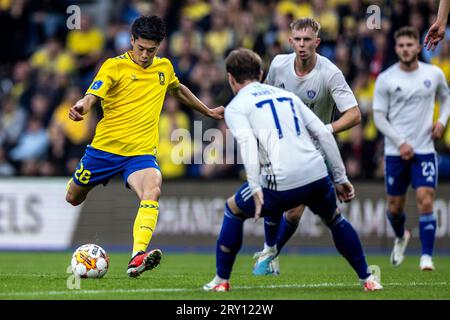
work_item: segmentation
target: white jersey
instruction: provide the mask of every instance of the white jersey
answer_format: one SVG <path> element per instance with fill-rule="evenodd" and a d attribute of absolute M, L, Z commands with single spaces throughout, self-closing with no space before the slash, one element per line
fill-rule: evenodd
<path fill-rule="evenodd" d="M 398 62 L 380 74 L 376 81 L 373 105 L 374 113 L 381 112 L 386 118 L 390 125 L 392 134 L 384 133 L 380 125 L 376 125 L 385 135 L 385 155 L 400 155 L 399 146 L 404 141 L 408 142 L 412 147 L 415 154 L 426 154 L 435 152 L 432 135 L 433 118 L 436 92 L 442 103 L 442 108 L 447 108 L 449 91 L 444 74 L 438 67 L 425 63 L 419 61 L 419 68 L 411 72 L 402 71 Z M 448 117 L 444 117 L 443 123 L 444 127 Z"/>
<path fill-rule="evenodd" d="M 314 145 L 310 134 L 324 141 L 323 137 L 332 142 L 331 162 L 334 166 L 333 177 L 336 182 L 342 183 L 346 181 L 345 169 L 334 139 L 332 135 L 325 126 L 300 100 L 297 96 L 290 92 L 265 84 L 254 82 L 242 88 L 225 109 L 225 121 L 238 142 L 245 167 L 250 188 L 254 192 L 262 187 L 274 190 L 282 191 L 300 187 L 325 177 L 328 175 L 323 158 Z"/>
<path fill-rule="evenodd" d="M 317 61 L 315 67 L 306 75 L 301 77 L 296 74 L 294 65 L 296 54 L 283 54 L 275 56 L 270 66 L 268 74 L 265 81 L 268 84 L 285 89 L 297 95 L 319 118 L 323 123 L 328 124 L 332 122 L 334 117 L 336 107 L 341 113 L 357 105 L 356 99 L 345 79 L 342 73 L 329 59 L 317 54 Z"/>

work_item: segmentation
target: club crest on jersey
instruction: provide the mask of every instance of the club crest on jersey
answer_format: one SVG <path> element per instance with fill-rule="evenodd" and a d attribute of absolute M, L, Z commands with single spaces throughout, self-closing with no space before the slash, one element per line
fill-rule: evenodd
<path fill-rule="evenodd" d="M 158 72 L 159 80 L 160 85 L 164 85 L 165 83 L 165 76 L 163 72 Z"/>
<path fill-rule="evenodd" d="M 133 81 L 138 80 L 136 75 L 134 74 L 131 75 L 131 80 Z"/>
<path fill-rule="evenodd" d="M 92 90 L 96 90 L 101 89 L 99 88 L 103 85 L 103 81 L 99 80 L 98 80 L 94 82 L 91 87 Z"/>
<path fill-rule="evenodd" d="M 309 99 L 313 99 L 316 95 L 316 92 L 313 90 L 308 90 L 307 93 L 307 95 Z"/>
<path fill-rule="evenodd" d="M 426 88 L 430 88 L 431 84 L 431 81 L 430 80 L 426 80 L 425 79 L 424 84 Z"/>

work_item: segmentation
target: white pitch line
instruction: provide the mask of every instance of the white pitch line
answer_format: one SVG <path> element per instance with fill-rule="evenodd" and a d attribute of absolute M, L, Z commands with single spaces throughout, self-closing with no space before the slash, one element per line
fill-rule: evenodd
<path fill-rule="evenodd" d="M 140 293 L 163 292 L 203 292 L 202 288 L 144 288 L 142 289 L 122 289 L 100 290 L 76 290 L 54 291 L 15 292 L 0 292 L 0 297 L 32 296 L 39 296 L 48 295 L 52 296 L 65 295 L 95 294 L 110 293 Z M 318 284 L 276 285 L 246 286 L 233 286 L 232 290 L 270 289 L 290 288 L 294 289 L 326 287 L 354 287 L 358 286 L 357 284 L 335 283 L 316 283 Z M 419 282 L 412 282 L 407 284 L 403 283 L 383 283 L 384 287 L 395 286 L 408 286 L 412 287 L 421 286 L 446 286 L 450 284 L 446 282 L 429 283 L 427 282 L 423 283 Z"/>

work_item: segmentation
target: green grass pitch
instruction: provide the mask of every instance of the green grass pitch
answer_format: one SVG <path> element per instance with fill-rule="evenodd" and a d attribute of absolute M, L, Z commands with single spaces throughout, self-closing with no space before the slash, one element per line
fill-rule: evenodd
<path fill-rule="evenodd" d="M 316 300 L 325 299 L 382 299 L 450 299 L 450 256 L 434 257 L 436 272 L 423 272 L 418 269 L 419 256 L 408 256 L 399 268 L 393 268 L 389 263 L 388 256 L 368 256 L 369 263 L 380 267 L 384 290 L 379 292 L 364 293 L 359 286 L 354 273 L 341 256 L 284 255 L 280 258 L 281 268 L 281 276 L 254 277 L 251 273 L 253 261 L 250 255 L 239 255 L 236 261 L 231 280 L 232 290 L 226 293 L 203 292 L 201 286 L 211 280 L 215 272 L 215 257 L 211 254 L 183 254 L 165 253 L 161 265 L 135 279 L 128 278 L 125 273 L 129 255 L 124 253 L 110 253 L 110 269 L 103 279 L 81 279 L 80 290 L 67 288 L 67 280 L 70 275 L 66 271 L 70 261 L 71 253 L 67 252 L 52 253 L 0 252 L 0 300 L 25 299 L 77 300 L 82 299 L 119 299 L 186 300 L 197 299 L 202 300 L 247 299 L 251 300 L 288 299 Z"/>

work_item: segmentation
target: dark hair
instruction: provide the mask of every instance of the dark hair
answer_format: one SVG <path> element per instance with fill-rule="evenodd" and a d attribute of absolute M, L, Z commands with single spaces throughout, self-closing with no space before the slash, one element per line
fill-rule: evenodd
<path fill-rule="evenodd" d="M 400 37 L 404 36 L 408 37 L 416 39 L 414 40 L 419 40 L 419 31 L 415 28 L 410 26 L 406 26 L 397 30 L 394 34 L 394 39 L 396 40 Z"/>
<path fill-rule="evenodd" d="M 166 35 L 166 29 L 164 21 L 159 17 L 154 15 L 152 16 L 142 16 L 136 19 L 133 23 L 131 29 L 132 36 L 136 40 L 139 38 L 155 41 L 156 43 L 160 43 Z"/>
<path fill-rule="evenodd" d="M 225 60 L 226 70 L 229 73 L 235 78 L 238 83 L 242 83 L 247 80 L 257 80 L 259 81 L 262 69 L 262 61 L 259 55 L 251 50 L 242 48 L 231 51 Z"/>

